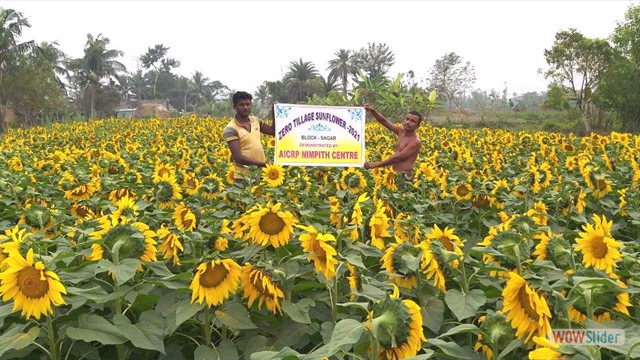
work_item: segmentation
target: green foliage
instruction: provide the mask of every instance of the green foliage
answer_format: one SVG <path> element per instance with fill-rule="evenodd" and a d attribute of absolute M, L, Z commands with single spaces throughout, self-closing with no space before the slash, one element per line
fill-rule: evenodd
<path fill-rule="evenodd" d="M 546 109 L 557 110 L 567 110 L 569 107 L 568 99 L 565 92 L 564 88 L 556 83 L 549 84 L 549 89 L 547 93 L 542 107 Z"/>

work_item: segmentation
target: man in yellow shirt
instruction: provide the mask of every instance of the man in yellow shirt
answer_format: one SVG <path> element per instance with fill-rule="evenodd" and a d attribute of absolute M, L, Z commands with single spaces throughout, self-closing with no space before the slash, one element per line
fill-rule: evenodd
<path fill-rule="evenodd" d="M 250 115 L 252 107 L 252 95 L 243 91 L 237 91 L 232 97 L 235 114 L 234 119 L 230 121 L 224 129 L 223 136 L 229 147 L 235 167 L 234 174 L 235 183 L 241 185 L 249 175 L 249 171 L 245 166 L 251 166 L 266 167 L 266 158 L 261 141 L 261 133 L 274 136 L 274 124 L 268 124 L 254 116 Z"/>

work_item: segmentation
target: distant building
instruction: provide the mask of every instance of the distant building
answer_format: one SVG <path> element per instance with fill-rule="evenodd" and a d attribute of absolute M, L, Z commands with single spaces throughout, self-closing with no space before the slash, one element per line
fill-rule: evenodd
<path fill-rule="evenodd" d="M 122 108 L 120 109 L 116 109 L 115 112 L 115 117 L 118 118 L 132 118 L 134 113 L 136 109 L 134 108 Z"/>

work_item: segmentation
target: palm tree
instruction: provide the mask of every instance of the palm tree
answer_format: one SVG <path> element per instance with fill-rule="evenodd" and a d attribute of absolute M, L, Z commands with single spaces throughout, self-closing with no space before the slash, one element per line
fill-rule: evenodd
<path fill-rule="evenodd" d="M 291 94 L 293 100 L 297 102 L 303 100 L 313 94 L 310 88 L 311 81 L 319 76 L 319 73 L 312 62 L 305 62 L 300 58 L 299 62 L 291 62 L 288 68 L 289 70 L 284 77 L 285 86 Z"/>
<path fill-rule="evenodd" d="M 95 98 L 101 79 L 108 79 L 117 78 L 121 72 L 125 72 L 127 67 L 115 59 L 124 55 L 123 51 L 107 48 L 111 40 L 99 34 L 95 39 L 91 34 L 87 34 L 87 40 L 84 50 L 84 55 L 81 59 L 76 59 L 71 63 L 78 73 L 77 75 L 81 78 L 81 83 L 87 84 L 90 95 L 90 117 L 95 118 Z"/>
<path fill-rule="evenodd" d="M 200 71 L 196 71 L 193 75 L 191 79 L 193 86 L 193 94 L 195 97 L 196 102 L 196 106 L 201 106 L 209 102 L 211 95 L 211 84 L 209 78 L 203 75 Z"/>
<path fill-rule="evenodd" d="M 58 42 L 49 43 L 47 42 L 43 42 L 34 48 L 36 57 L 44 61 L 45 65 L 51 67 L 55 74 L 57 82 L 61 89 L 66 92 L 66 86 L 61 77 L 69 78 L 69 72 L 65 65 L 67 60 L 66 54 L 58 48 Z"/>
<path fill-rule="evenodd" d="M 2 96 L 2 100 L 7 100 L 5 94 L 4 88 L 2 80 L 10 65 L 12 59 L 17 55 L 25 54 L 33 48 L 34 41 L 23 42 L 19 42 L 22 32 L 23 27 L 29 27 L 31 26 L 27 19 L 23 17 L 23 14 L 12 9 L 6 9 L 0 8 L 0 96 Z M 0 131 L 4 131 L 4 114 L 0 120 Z"/>
<path fill-rule="evenodd" d="M 351 50 L 341 49 L 333 54 L 337 57 L 330 60 L 327 70 L 330 70 L 328 79 L 339 79 L 342 83 L 342 89 L 343 95 L 346 99 L 347 93 L 347 87 L 349 76 L 356 77 L 358 68 L 353 64 L 355 57 Z"/>

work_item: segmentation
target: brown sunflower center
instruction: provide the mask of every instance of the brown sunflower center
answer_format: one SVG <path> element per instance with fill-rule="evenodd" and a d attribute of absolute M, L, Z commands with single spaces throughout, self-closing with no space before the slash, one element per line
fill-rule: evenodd
<path fill-rule="evenodd" d="M 462 197 L 468 194 L 469 192 L 469 190 L 465 185 L 461 185 L 457 187 L 456 190 L 457 195 Z"/>
<path fill-rule="evenodd" d="M 595 237 L 591 244 L 591 251 L 594 257 L 598 259 L 602 259 L 606 257 L 608 250 L 608 248 L 601 236 L 596 236 L 598 237 Z"/>
<path fill-rule="evenodd" d="M 18 272 L 17 279 L 17 284 L 19 289 L 22 294 L 28 298 L 32 299 L 36 299 L 41 298 L 48 292 L 49 286 L 47 281 L 41 279 L 41 271 L 38 270 L 31 266 L 23 269 Z"/>
<path fill-rule="evenodd" d="M 220 264 L 212 267 L 212 265 L 208 264 L 205 272 L 200 275 L 199 281 L 200 285 L 205 288 L 212 288 L 216 287 L 226 279 L 228 274 L 228 270 L 224 266 Z"/>
<path fill-rule="evenodd" d="M 449 238 L 445 236 L 446 237 L 440 237 L 439 239 L 440 241 L 446 249 L 448 251 L 453 251 L 454 249 L 453 243 L 452 242 Z"/>
<path fill-rule="evenodd" d="M 264 233 L 268 235 L 275 235 L 280 233 L 284 229 L 286 224 L 282 218 L 273 212 L 268 212 L 260 218 L 259 225 L 260 230 Z"/>
<path fill-rule="evenodd" d="M 526 286 L 523 285 L 518 292 L 518 300 L 522 308 L 529 318 L 537 321 L 539 317 L 536 311 L 531 305 L 531 300 L 526 290 Z"/>
<path fill-rule="evenodd" d="M 598 179 L 597 185 L 598 189 L 598 190 L 602 191 L 606 189 L 607 185 L 606 181 L 603 179 Z"/>
<path fill-rule="evenodd" d="M 269 277 L 257 269 L 252 276 L 252 282 L 253 284 L 261 295 L 266 298 L 271 299 L 275 298 L 275 293 L 272 293 L 268 288 L 264 286 L 265 283 L 273 285 L 274 289 L 277 288 L 277 285 L 273 283 Z"/>
<path fill-rule="evenodd" d="M 166 176 L 170 176 L 171 175 L 171 171 L 169 169 L 165 168 L 160 168 L 158 172 L 158 176 L 161 178 L 166 175 Z"/>
<path fill-rule="evenodd" d="M 268 172 L 268 178 L 271 180 L 277 180 L 279 177 L 279 171 L 276 169 L 270 169 Z"/>

